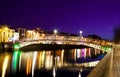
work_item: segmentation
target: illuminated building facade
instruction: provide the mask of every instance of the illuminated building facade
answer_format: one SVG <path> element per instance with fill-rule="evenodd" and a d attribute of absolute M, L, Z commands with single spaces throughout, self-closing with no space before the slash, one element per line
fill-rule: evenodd
<path fill-rule="evenodd" d="M 46 34 L 45 31 L 38 27 L 36 29 L 35 27 L 35 32 L 39 33 L 39 38 L 45 38 Z"/>
<path fill-rule="evenodd" d="M 34 40 L 39 38 L 39 33 L 37 32 L 34 31 L 36 30 L 27 30 L 26 33 L 26 39 L 29 40 Z"/>
<path fill-rule="evenodd" d="M 15 32 L 13 38 L 12 36 L 9 40 L 9 42 L 13 42 L 14 43 L 18 41 L 19 41 L 19 33 L 17 32 Z"/>
<path fill-rule="evenodd" d="M 19 38 L 19 40 L 36 40 L 42 38 L 46 37 L 45 36 L 45 35 L 44 31 L 40 28 L 36 28 L 32 30 L 30 30 L 23 28 L 18 28 Z"/>
<path fill-rule="evenodd" d="M 9 42 L 9 39 L 13 37 L 14 37 L 15 30 L 14 29 L 10 29 L 7 25 L 1 25 L 0 32 L 0 38 L 1 36 L 0 42 Z"/>
<path fill-rule="evenodd" d="M 26 39 L 29 40 L 37 40 L 41 38 L 45 38 L 45 34 L 43 30 L 40 28 L 35 28 L 37 29 L 30 30 L 26 30 Z"/>

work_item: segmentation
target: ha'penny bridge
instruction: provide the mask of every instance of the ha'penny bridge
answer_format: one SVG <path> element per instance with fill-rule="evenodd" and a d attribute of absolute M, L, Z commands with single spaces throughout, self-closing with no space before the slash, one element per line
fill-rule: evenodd
<path fill-rule="evenodd" d="M 70 36 L 46 36 L 46 37 L 38 39 L 26 39 L 23 41 L 19 41 L 19 42 L 14 44 L 14 49 L 16 50 L 20 49 L 24 47 L 30 46 L 31 44 L 31 48 L 33 44 L 37 44 L 40 45 L 38 44 L 47 45 L 55 45 L 53 46 L 58 45 L 69 45 L 70 46 L 75 45 L 80 46 L 80 45 L 94 48 L 100 50 L 107 52 L 111 51 L 112 49 L 112 42 L 106 41 L 107 40 L 102 40 L 87 38 L 82 37 Z"/>
<path fill-rule="evenodd" d="M 42 44 L 45 45 L 43 44 L 56 45 L 76 45 L 81 46 L 81 45 L 94 48 L 95 49 L 101 50 L 107 52 L 108 52 L 105 56 L 96 66 L 90 73 L 87 77 L 96 77 L 97 74 L 97 77 L 119 77 L 120 75 L 120 69 L 119 71 L 120 67 L 120 45 L 116 45 L 109 41 L 103 40 L 94 39 L 82 37 L 65 36 L 64 36 L 51 36 L 47 37 L 38 39 L 31 39 L 33 40 L 27 39 L 23 41 L 17 42 L 19 43 L 14 44 L 14 49 L 17 50 L 22 49 L 20 48 L 26 47 L 31 45 L 31 46 L 35 44 L 40 45 L 38 44 Z"/>

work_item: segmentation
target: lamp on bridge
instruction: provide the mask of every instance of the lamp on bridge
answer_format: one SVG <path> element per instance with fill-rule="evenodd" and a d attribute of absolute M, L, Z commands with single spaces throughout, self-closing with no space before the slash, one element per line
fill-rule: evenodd
<path fill-rule="evenodd" d="M 80 33 L 80 37 L 83 37 L 83 34 L 82 36 L 83 31 L 81 30 L 78 32 Z"/>
<path fill-rule="evenodd" d="M 83 39 L 83 34 L 82 36 L 83 31 L 81 30 L 79 31 L 80 37 L 79 38 L 81 42 Z"/>
<path fill-rule="evenodd" d="M 55 37 L 58 32 L 57 28 L 56 30 L 55 28 L 54 31 L 53 30 Z"/>
<path fill-rule="evenodd" d="M 56 38 L 58 31 L 59 30 L 55 29 L 53 31 L 54 35 L 53 33 L 53 39 L 56 40 Z"/>

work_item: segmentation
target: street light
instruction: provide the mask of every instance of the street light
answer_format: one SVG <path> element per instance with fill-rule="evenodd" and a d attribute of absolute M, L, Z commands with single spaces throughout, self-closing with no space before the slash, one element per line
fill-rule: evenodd
<path fill-rule="evenodd" d="M 81 42 L 83 39 L 83 34 L 82 36 L 83 31 L 81 29 L 79 32 L 80 33 L 80 37 L 79 38 Z"/>
<path fill-rule="evenodd" d="M 57 29 L 54 29 L 54 33 L 55 35 L 59 32 L 58 31 Z"/>
<path fill-rule="evenodd" d="M 56 37 L 57 35 L 58 31 L 59 30 L 55 29 L 52 31 L 54 32 L 53 37 L 54 43 L 57 43 L 54 41 L 58 38 Z"/>
<path fill-rule="evenodd" d="M 81 37 L 83 32 L 81 29 L 79 32 Z"/>

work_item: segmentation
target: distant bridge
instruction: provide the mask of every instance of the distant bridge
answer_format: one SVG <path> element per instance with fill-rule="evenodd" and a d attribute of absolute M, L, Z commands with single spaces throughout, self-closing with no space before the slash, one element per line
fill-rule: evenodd
<path fill-rule="evenodd" d="M 108 52 L 111 51 L 112 47 L 112 42 L 106 41 L 107 40 L 102 40 L 87 38 L 82 37 L 70 36 L 46 36 L 48 37 L 37 39 L 28 39 L 30 40 L 27 39 L 23 41 L 19 41 L 21 42 L 15 44 L 14 47 L 15 51 L 16 50 L 23 47 L 33 44 L 60 44 L 75 45 L 82 45 L 90 47 L 104 51 Z"/>

